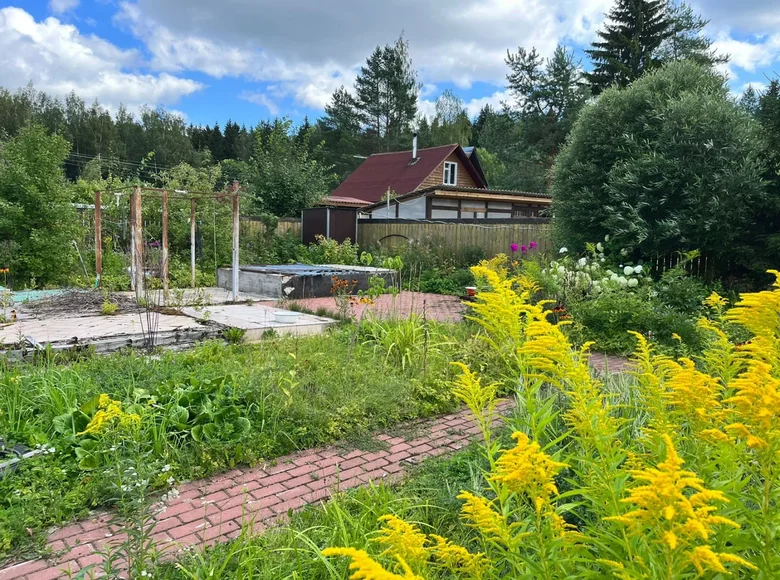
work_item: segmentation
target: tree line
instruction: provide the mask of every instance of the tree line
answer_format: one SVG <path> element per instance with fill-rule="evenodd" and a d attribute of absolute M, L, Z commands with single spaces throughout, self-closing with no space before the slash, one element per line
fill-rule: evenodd
<path fill-rule="evenodd" d="M 592 69 L 586 72 L 571 48 L 561 45 L 546 60 L 532 47 L 507 51 L 507 88 L 512 98 L 499 108 L 486 105 L 474 119 L 470 118 L 463 101 L 449 89 L 437 99 L 433 119 L 419 114 L 420 85 L 407 40 L 402 37 L 392 44 L 376 48 L 368 57 L 351 89 L 342 86 L 333 93 L 322 118 L 295 126 L 287 119 L 271 119 L 250 128 L 230 120 L 223 125 L 195 126 L 163 108 L 144 108 L 135 116 L 122 106 L 114 115 L 96 101 L 90 105 L 73 92 L 62 101 L 28 86 L 16 91 L 0 90 L 0 128 L 5 138 L 16 135 L 26 124 L 37 123 L 65 138 L 72 145 L 64 170 L 72 181 L 85 174 L 154 180 L 155 175 L 182 162 L 199 168 L 228 160 L 240 164 L 229 172 L 247 174 L 247 165 L 262 155 L 276 163 L 282 154 L 290 156 L 285 165 L 292 169 L 316 163 L 315 195 L 326 193 L 353 170 L 367 154 L 410 148 L 412 131 L 418 131 L 421 148 L 452 143 L 480 147 L 491 186 L 545 192 L 549 185 L 549 169 L 584 104 L 611 85 L 625 86 L 643 74 L 674 60 L 689 59 L 708 66 L 725 61 L 726 56 L 714 54 L 710 40 L 701 34 L 707 22 L 685 4 L 670 4 L 665 0 L 617 0 L 589 51 Z M 280 151 L 279 129 L 287 130 L 285 152 Z M 266 209 L 283 210 L 271 202 Z M 99 168 L 89 162 L 100 157 Z"/>
<path fill-rule="evenodd" d="M 749 88 L 736 104 L 713 67 L 727 61 L 727 55 L 717 54 L 703 31 L 708 22 L 686 4 L 659 0 L 616 0 L 590 48 L 585 51 L 590 63 L 587 69 L 571 48 L 560 44 L 549 58 L 543 58 L 533 46 L 506 51 L 506 86 L 510 98 L 499 107 L 486 106 L 471 119 L 464 103 L 453 91 L 447 90 L 437 99 L 431 119 L 419 113 L 420 84 L 408 41 L 402 36 L 392 44 L 377 47 L 367 58 L 351 88 L 339 87 L 332 95 L 321 118 L 296 125 L 288 118 L 268 119 L 250 128 L 229 120 L 223 125 L 195 126 L 163 108 L 143 108 L 136 116 L 122 107 L 113 115 L 97 101 L 89 105 L 75 93 L 60 100 L 28 86 L 15 91 L 0 89 L 0 214 L 0 241 L 9 246 L 0 254 L 20 253 L 25 237 L 43 243 L 41 234 L 63 220 L 36 221 L 22 216 L 35 211 L 48 190 L 56 190 L 59 202 L 90 201 L 93 189 L 139 182 L 165 187 L 218 189 L 237 178 L 248 192 L 243 211 L 260 215 L 293 216 L 325 196 L 367 156 L 378 152 L 409 149 L 414 131 L 419 133 L 419 147 L 458 143 L 477 147 L 491 187 L 531 191 L 552 191 L 562 200 L 573 199 L 577 193 L 562 186 L 552 189 L 557 173 L 553 168 L 579 119 L 589 110 L 612 111 L 603 100 L 608 92 L 633 86 L 636 81 L 681 61 L 709 72 L 702 84 L 722 87 L 708 92 L 741 111 L 741 119 L 751 119 L 757 131 L 748 131 L 760 149 L 761 186 L 773 195 L 750 198 L 761 201 L 760 228 L 763 247 L 780 247 L 772 232 L 778 225 L 780 190 L 780 85 L 776 78 L 763 93 Z M 25 187 L 43 196 L 28 203 L 19 197 L 19 183 L 33 179 Z M 57 170 L 73 185 L 54 188 Z M 45 177 L 31 179 L 37 165 L 45 168 Z M 29 257 L 30 273 L 37 258 Z M 619 194 L 613 203 L 622 208 Z M 611 167 L 605 158 L 602 169 Z"/>

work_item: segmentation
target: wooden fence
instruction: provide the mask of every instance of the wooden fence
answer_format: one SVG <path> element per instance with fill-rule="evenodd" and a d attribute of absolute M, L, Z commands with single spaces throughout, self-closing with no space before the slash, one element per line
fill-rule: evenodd
<path fill-rule="evenodd" d="M 378 247 L 389 250 L 412 241 L 437 240 L 445 243 L 454 250 L 461 250 L 468 247 L 480 247 L 489 257 L 503 252 L 509 255 L 511 244 L 526 245 L 533 241 L 538 245 L 537 251 L 550 253 L 553 249 L 551 227 L 548 221 L 538 220 L 517 221 L 503 220 L 475 220 L 467 222 L 431 222 L 371 219 L 358 221 L 358 244 L 365 249 Z"/>
<path fill-rule="evenodd" d="M 260 218 L 248 216 L 241 216 L 241 236 L 259 236 L 265 234 L 266 227 Z M 301 221 L 297 218 L 280 218 L 276 230 L 276 234 L 280 235 L 291 234 L 300 236 L 301 230 Z"/>

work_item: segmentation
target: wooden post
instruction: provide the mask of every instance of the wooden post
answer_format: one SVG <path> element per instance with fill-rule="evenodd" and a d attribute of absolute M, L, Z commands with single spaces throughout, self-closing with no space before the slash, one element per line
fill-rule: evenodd
<path fill-rule="evenodd" d="M 145 272 L 144 269 L 142 223 L 142 197 L 141 188 L 137 186 L 134 190 L 132 196 L 132 222 L 131 226 L 134 251 L 134 258 L 133 271 L 135 283 L 135 291 L 137 297 L 143 297 Z"/>
<path fill-rule="evenodd" d="M 131 255 L 130 270 L 130 276 L 131 290 L 135 291 L 136 287 L 135 284 L 136 280 L 135 275 L 136 259 L 135 254 L 136 256 L 135 227 L 134 228 L 135 220 L 135 193 L 131 193 L 129 200 L 130 202 L 129 218 L 130 230 L 130 251 Z"/>
<path fill-rule="evenodd" d="M 161 274 L 163 281 L 163 303 L 167 306 L 169 297 L 168 262 L 169 257 L 168 236 L 168 191 L 164 190 L 162 194 L 162 270 Z"/>
<path fill-rule="evenodd" d="M 195 198 L 191 198 L 190 224 L 190 228 L 191 272 L 191 284 L 192 288 L 196 288 L 196 212 L 196 203 Z"/>
<path fill-rule="evenodd" d="M 238 302 L 239 284 L 239 238 L 240 218 L 239 187 L 238 181 L 234 181 L 232 186 L 233 196 L 233 228 L 232 251 L 232 296 L 233 302 Z"/>
<path fill-rule="evenodd" d="M 102 276 L 102 232 L 101 195 L 101 191 L 96 191 L 94 195 L 95 211 L 95 258 L 96 280 L 96 286 L 100 288 Z"/>

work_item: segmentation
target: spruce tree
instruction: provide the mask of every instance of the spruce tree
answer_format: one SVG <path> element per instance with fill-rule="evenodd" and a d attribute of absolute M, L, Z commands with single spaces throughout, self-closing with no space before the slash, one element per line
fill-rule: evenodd
<path fill-rule="evenodd" d="M 597 34 L 600 40 L 592 43 L 592 48 L 585 51 L 590 56 L 593 63 L 593 69 L 587 76 L 594 94 L 598 94 L 612 85 L 626 86 L 648 71 L 661 65 L 657 52 L 664 42 L 674 34 L 673 22 L 668 10 L 667 0 L 618 0 L 607 16 L 607 21 Z"/>

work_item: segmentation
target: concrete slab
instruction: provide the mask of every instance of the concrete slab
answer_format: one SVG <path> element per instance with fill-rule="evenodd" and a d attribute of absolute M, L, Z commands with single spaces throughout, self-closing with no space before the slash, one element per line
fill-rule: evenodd
<path fill-rule="evenodd" d="M 110 337 L 123 336 L 131 337 L 144 334 L 139 314 L 120 314 L 112 316 L 90 316 L 66 318 L 35 319 L 19 320 L 14 324 L 0 328 L 0 345 L 12 345 L 18 343 L 20 338 L 29 337 L 41 344 L 54 343 L 85 344 Z M 192 317 L 159 314 L 157 334 L 200 330 L 204 326 Z"/>
<path fill-rule="evenodd" d="M 252 342 L 261 340 L 265 331 L 272 330 L 280 334 L 309 335 L 322 333 L 329 327 L 337 322 L 329 318 L 300 313 L 296 322 L 292 323 L 280 323 L 275 320 L 275 312 L 284 310 L 269 305 L 253 304 L 232 304 L 212 306 L 201 309 L 189 308 L 183 309 L 183 313 L 199 320 L 207 320 L 222 325 L 246 330 L 245 341 Z"/>
<path fill-rule="evenodd" d="M 204 288 L 171 289 L 169 292 L 169 302 L 168 306 L 177 307 L 187 306 L 192 307 L 203 305 L 228 304 L 233 302 L 232 295 L 232 290 L 226 288 L 214 287 L 202 287 Z M 265 295 L 247 292 L 240 292 L 238 296 L 238 302 L 247 302 L 266 301 L 274 298 L 269 295 Z M 161 305 L 163 294 L 161 290 L 152 292 L 152 299 Z M 118 294 L 133 299 L 135 298 L 135 292 L 119 292 Z"/>

